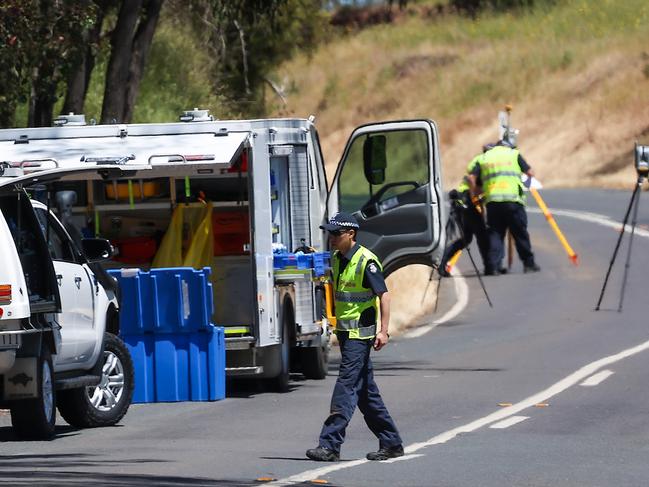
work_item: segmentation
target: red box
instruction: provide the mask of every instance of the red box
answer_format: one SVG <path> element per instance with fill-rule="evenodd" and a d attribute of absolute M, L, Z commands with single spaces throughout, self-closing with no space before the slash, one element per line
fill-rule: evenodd
<path fill-rule="evenodd" d="M 212 217 L 214 240 L 214 256 L 235 255 L 241 255 L 249 252 L 243 250 L 245 245 L 250 243 L 249 217 L 247 208 L 242 210 L 215 210 Z"/>
<path fill-rule="evenodd" d="M 135 264 L 150 263 L 153 259 L 157 251 L 157 243 L 155 239 L 150 237 L 131 237 L 133 238 L 117 239 L 111 240 L 112 245 L 117 248 L 118 254 L 112 260 L 130 264 Z"/>

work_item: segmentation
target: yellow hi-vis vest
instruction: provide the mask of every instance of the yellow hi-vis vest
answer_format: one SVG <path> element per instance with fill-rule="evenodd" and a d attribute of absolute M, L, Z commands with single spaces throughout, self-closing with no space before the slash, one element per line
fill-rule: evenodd
<path fill-rule="evenodd" d="M 471 160 L 467 166 L 466 172 L 462 179 L 462 180 L 458 186 L 457 191 L 461 193 L 470 190 L 469 180 L 469 176 L 473 171 L 476 165 L 481 161 L 483 154 L 479 154 Z"/>
<path fill-rule="evenodd" d="M 369 326 L 361 327 L 359 322 L 362 312 L 374 306 L 376 321 L 380 319 L 379 299 L 370 288 L 363 287 L 363 278 L 367 264 L 372 260 L 382 269 L 379 259 L 366 248 L 359 245 L 359 249 L 355 252 L 347 266 L 341 272 L 340 265 L 340 254 L 337 250 L 334 256 L 332 269 L 333 273 L 335 296 L 336 330 L 346 330 L 350 339 L 371 339 L 375 337 L 377 328 L 376 322 Z"/>
<path fill-rule="evenodd" d="M 484 153 L 480 162 L 480 174 L 486 203 L 495 202 L 512 202 L 524 204 L 521 176 L 522 172 L 518 163 L 519 151 L 505 146 L 497 146 Z"/>

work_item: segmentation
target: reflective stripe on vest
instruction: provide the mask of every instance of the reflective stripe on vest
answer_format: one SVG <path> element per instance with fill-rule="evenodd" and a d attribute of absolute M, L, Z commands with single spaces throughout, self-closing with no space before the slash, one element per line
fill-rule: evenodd
<path fill-rule="evenodd" d="M 513 202 L 525 204 L 525 201 L 522 195 L 522 183 L 520 179 L 522 172 L 518 163 L 518 158 L 519 152 L 512 148 L 501 146 L 496 146 L 485 153 L 480 161 L 480 175 L 483 185 L 483 189 L 486 203 L 495 202 Z"/>
<path fill-rule="evenodd" d="M 371 289 L 363 287 L 363 278 L 367 264 L 372 260 L 381 268 L 378 258 L 366 248 L 360 246 L 344 269 L 340 270 L 340 254 L 336 252 L 333 262 L 333 269 L 335 296 L 336 330 L 346 330 L 351 338 L 369 339 L 375 337 L 377 328 L 376 323 L 369 326 L 361 327 L 359 322 L 362 312 L 370 308 L 374 307 L 376 320 L 379 320 L 379 302 L 378 298 Z"/>

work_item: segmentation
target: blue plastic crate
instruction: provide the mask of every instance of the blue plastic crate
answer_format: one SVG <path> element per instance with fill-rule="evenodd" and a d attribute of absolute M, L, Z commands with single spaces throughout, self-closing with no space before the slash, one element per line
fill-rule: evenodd
<path fill-rule="evenodd" d="M 330 267 L 330 252 L 317 252 L 312 254 L 313 258 L 313 265 L 314 273 L 316 277 L 324 276 L 327 271 Z"/>
<path fill-rule="evenodd" d="M 312 254 L 294 253 L 277 253 L 273 255 L 273 261 L 274 269 L 279 270 L 283 270 L 287 268 L 296 268 L 301 270 L 313 268 L 313 261 Z"/>
<path fill-rule="evenodd" d="M 225 398 L 225 345 L 223 327 L 213 327 L 194 333 L 132 335 L 123 337 L 133 359 L 135 374 L 135 388 L 133 398 L 134 403 L 194 401 L 213 401 Z"/>
<path fill-rule="evenodd" d="M 110 270 L 110 274 L 117 278 L 121 288 L 120 313 L 120 326 L 123 334 L 193 332 L 209 327 L 213 310 L 213 298 L 212 285 L 209 279 L 211 268 L 198 270 L 191 268 L 163 268 L 146 272 L 135 269 Z"/>

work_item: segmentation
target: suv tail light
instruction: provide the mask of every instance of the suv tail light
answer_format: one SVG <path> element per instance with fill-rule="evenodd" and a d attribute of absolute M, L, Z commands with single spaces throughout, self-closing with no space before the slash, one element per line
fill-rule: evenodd
<path fill-rule="evenodd" d="M 10 304 L 12 300 L 11 285 L 7 284 L 3 285 L 0 285 L 0 305 L 6 305 Z"/>

